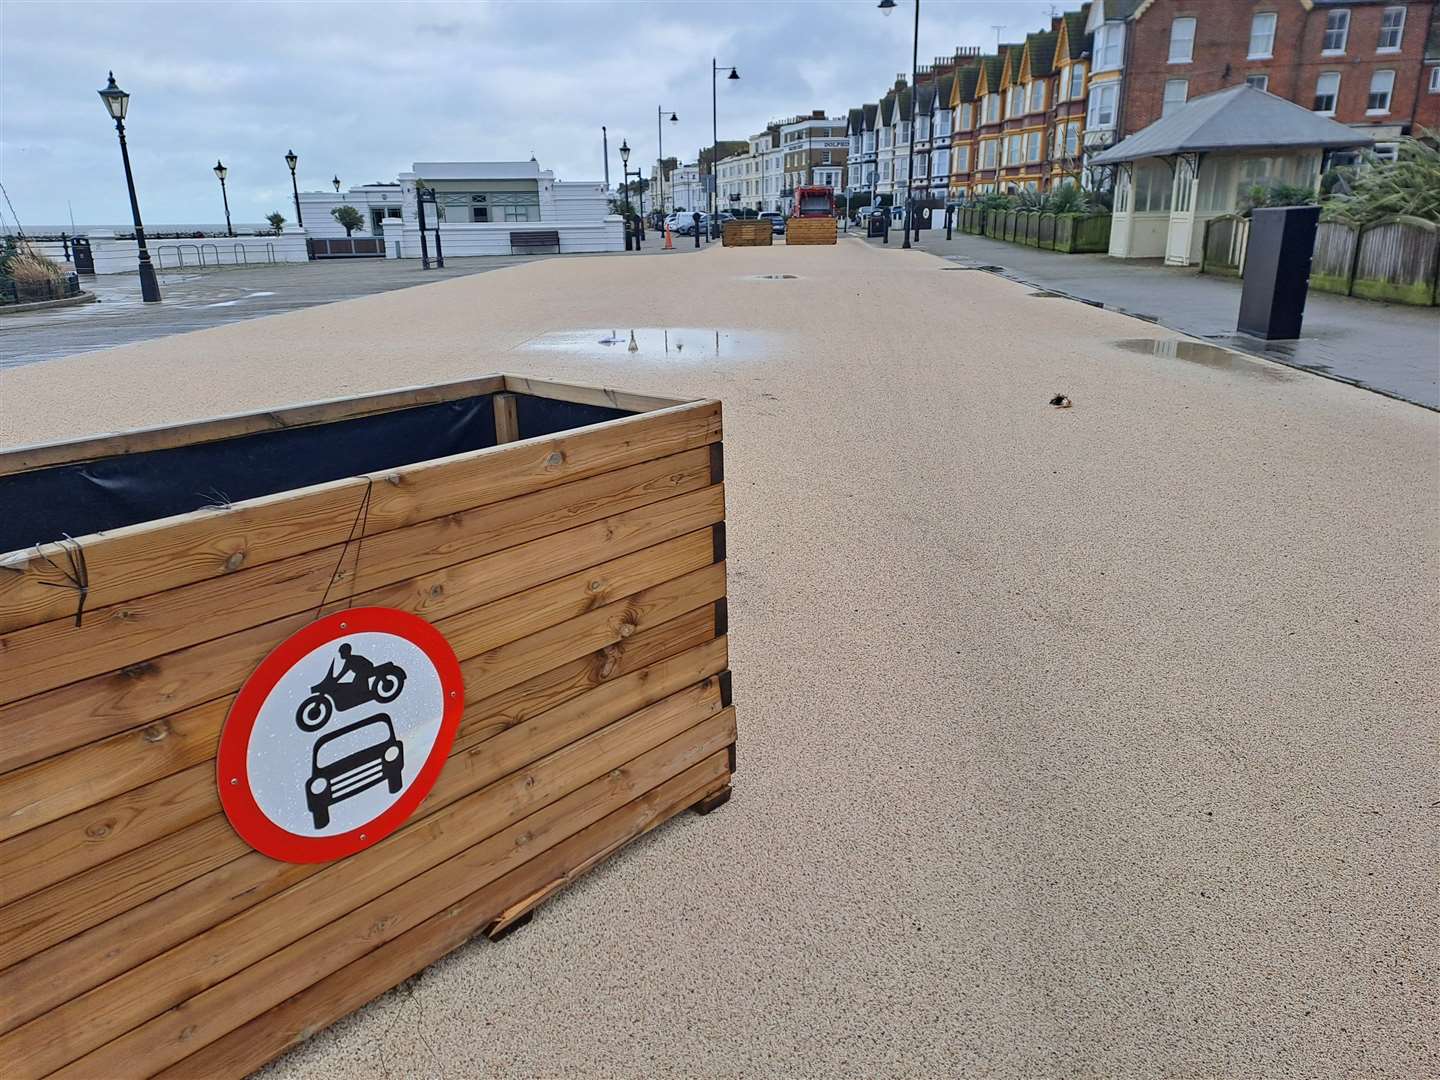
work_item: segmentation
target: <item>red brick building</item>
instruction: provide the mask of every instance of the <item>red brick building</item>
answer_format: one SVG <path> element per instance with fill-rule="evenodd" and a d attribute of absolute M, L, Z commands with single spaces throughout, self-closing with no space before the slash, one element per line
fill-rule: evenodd
<path fill-rule="evenodd" d="M 1393 0 L 1098 0 L 1092 5 L 1089 28 L 1112 42 L 1119 36 L 1122 56 L 1116 138 L 1131 134 L 1158 120 L 1166 110 L 1192 98 L 1245 81 L 1373 135 L 1382 156 L 1393 141 L 1439 110 L 1440 86 L 1433 86 L 1424 59 L 1434 32 L 1437 3 Z"/>

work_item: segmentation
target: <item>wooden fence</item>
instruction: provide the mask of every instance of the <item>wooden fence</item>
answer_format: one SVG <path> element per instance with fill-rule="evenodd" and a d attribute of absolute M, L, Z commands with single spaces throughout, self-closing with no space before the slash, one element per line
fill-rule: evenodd
<path fill-rule="evenodd" d="M 1103 253 L 1109 249 L 1110 214 L 1052 214 L 1043 212 L 988 209 L 965 207 L 958 212 L 957 225 L 961 232 L 973 235 L 986 235 L 992 238 L 1065 253 Z"/>
<path fill-rule="evenodd" d="M 1440 226 L 1414 217 L 1393 216 L 1361 228 L 1339 221 L 1322 221 L 1318 226 L 1312 260 L 1310 286 L 1317 290 L 1375 300 L 1423 306 L 1440 304 Z M 1206 222 L 1201 272 L 1243 277 L 1249 221 L 1237 215 L 1225 215 Z"/>
<path fill-rule="evenodd" d="M 6 880 L 0 915 L 0 1057 L 6 1077 L 240 1077 L 479 934 L 501 934 L 554 890 L 685 807 L 710 808 L 727 793 L 736 736 L 727 662 L 720 408 L 495 375 L 491 378 L 0 455 L 0 486 L 30 484 L 37 472 L 119 460 L 115 455 L 186 452 L 232 438 L 270 439 L 418 407 L 470 408 L 482 448 L 11 552 L 0 575 L 0 857 Z M 326 612 L 391 607 L 426 619 L 453 647 L 464 682 L 458 732 L 429 793 L 396 832 L 335 862 L 280 862 L 250 847 L 232 827 L 218 795 L 216 749 L 237 691 L 264 657 Z"/>
<path fill-rule="evenodd" d="M 1202 243 L 1201 272 L 1229 276 L 1242 276 L 1249 231 L 1249 219 L 1240 215 L 1228 214 L 1212 218 L 1205 222 Z"/>

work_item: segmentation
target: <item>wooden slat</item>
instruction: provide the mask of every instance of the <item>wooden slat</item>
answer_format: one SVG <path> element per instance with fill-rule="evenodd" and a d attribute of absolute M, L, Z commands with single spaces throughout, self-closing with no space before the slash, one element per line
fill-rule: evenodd
<path fill-rule="evenodd" d="M 519 428 L 515 395 L 508 393 L 496 393 L 493 398 L 493 411 L 497 445 L 513 442 L 519 440 Z"/>
<path fill-rule="evenodd" d="M 700 402 L 618 419 L 565 434 L 541 437 L 414 465 L 405 469 L 375 473 L 370 506 L 367 511 L 367 536 L 480 505 L 495 503 L 544 488 L 707 445 L 721 438 L 721 415 L 719 402 Z"/>
<path fill-rule="evenodd" d="M 639 413 L 674 407 L 688 403 L 681 399 L 642 394 L 611 388 L 561 383 L 508 374 L 504 376 L 505 389 L 511 393 L 610 408 Z"/>
<path fill-rule="evenodd" d="M 698 449 L 679 461 L 671 457 L 609 474 L 557 491 L 514 499 L 501 508 L 421 524 L 351 544 L 336 544 L 229 574 L 106 606 L 91 607 L 80 626 L 70 616 L 0 634 L 0 651 L 8 660 L 0 683 L 0 702 L 11 701 L 305 610 L 314 610 L 326 599 L 342 602 L 353 594 L 416 576 L 425 571 L 517 546 L 586 523 L 608 520 L 706 486 L 709 474 L 709 455 Z"/>
<path fill-rule="evenodd" d="M 206 762 L 24 833 L 0 843 L 0 864 L 7 867 L 9 899 L 20 898 L 220 811 L 212 764 Z M 461 665 L 468 700 L 477 699 L 599 649 L 712 602 L 725 594 L 725 566 L 710 564 L 476 655 L 479 650 L 466 638 L 467 627 L 450 625 L 465 615 L 435 623 L 461 657 L 475 657 Z M 500 622 L 500 629 L 519 633 L 534 613 L 522 596 L 511 604 L 511 620 Z M 701 560 L 710 558 L 702 539 Z M 661 572 L 668 572 L 671 565 L 662 563 Z M 474 635 L 483 641 L 483 628 Z"/>
<path fill-rule="evenodd" d="M 711 716 L 721 724 L 684 742 L 704 746 L 706 755 L 733 742 L 733 709 L 721 713 L 715 679 L 664 700 L 577 741 L 463 799 L 344 861 L 330 864 L 265 903 L 246 910 L 207 933 L 191 939 L 1 1037 L 0 1056 L 19 1076 L 42 1076 L 321 927 L 472 845 L 692 728 Z M 725 738 L 714 746 L 703 739 Z"/>
<path fill-rule="evenodd" d="M 204 510 L 79 538 L 88 575 L 87 610 L 218 576 L 345 540 L 356 527 L 356 514 L 367 491 L 371 494 L 362 522 L 366 536 L 538 492 L 705 445 L 720 438 L 719 411 L 686 407 L 650 418 L 640 430 L 627 428 L 628 420 L 563 436 L 564 444 L 532 440 L 393 471 L 387 471 L 245 501 L 226 509 Z M 78 596 L 65 582 L 70 568 L 66 545 L 50 544 L 0 556 L 0 632 L 74 615 Z M 501 507 L 499 513 L 512 516 L 526 508 Z M 458 477 L 468 470 L 468 484 Z"/>
<path fill-rule="evenodd" d="M 308 489 L 303 496 L 288 492 L 165 519 L 90 536 L 74 545 L 46 544 L 0 557 L 0 633 L 75 615 L 80 596 L 68 578 L 76 575 L 70 556 L 76 546 L 83 548 L 87 585 L 84 609 L 92 615 L 98 608 L 189 583 L 209 579 L 344 541 L 355 526 L 368 484 L 364 479 L 351 478 Z"/>
<path fill-rule="evenodd" d="M 235 691 L 268 651 L 311 620 L 309 612 L 248 629 L 232 635 L 147 660 L 119 672 L 98 675 L 0 707 L 0 730 L 9 737 L 0 741 L 0 770 L 9 770 Z M 715 485 L 494 553 L 470 579 L 471 602 L 482 603 L 718 522 L 723 518 L 723 487 Z"/>
<path fill-rule="evenodd" d="M 0 911 L 0 965 L 29 956 L 0 973 L 0 1031 L 6 1031 L 322 869 L 317 865 L 282 864 L 250 851 L 219 817 L 195 827 L 196 841 L 184 855 L 223 862 L 199 865 L 187 879 L 154 881 L 154 875 L 140 878 L 156 890 L 140 896 L 113 877 L 104 882 L 75 878 L 12 907 L 31 908 L 29 921 Z M 567 737 L 589 733 L 723 671 L 728 657 L 724 638 L 699 644 L 714 628 L 689 617 L 631 640 L 609 682 L 602 682 L 593 662 L 585 676 L 555 680 L 553 672 L 468 709 L 449 765 L 412 822 L 564 745 Z M 127 911 L 94 910 L 105 889 L 128 896 L 132 906 Z M 64 983 L 46 982 L 46 973 L 59 970 L 73 973 Z M 168 844 L 173 836 L 133 854 L 138 859 Z M 105 872 L 125 860 L 117 859 L 98 869 Z M 116 917 L 92 926 L 95 915 Z M 224 835 L 213 835 L 218 822 Z M 37 897 L 50 902 L 32 906 Z"/>
<path fill-rule="evenodd" d="M 594 864 L 593 851 L 612 853 L 728 783 L 723 755 L 714 755 L 703 762 L 432 917 L 418 927 L 395 938 L 160 1073 L 156 1080 L 194 1080 L 198 1077 L 239 1079 L 467 942 L 499 912 L 553 880 L 569 876 L 578 868 Z"/>
<path fill-rule="evenodd" d="M 540 812 L 432 868 L 189 999 L 183 1008 L 160 1015 L 72 1064 L 56 1076 L 73 1078 L 148 1074 L 177 1061 L 335 971 L 418 926 L 472 892 L 477 884 L 489 884 L 560 843 L 575 831 L 602 820 L 653 787 L 713 758 L 734 734 L 733 716 L 727 711 L 573 794 L 563 805 Z M 23 1060 L 17 1078 L 27 1077 Z"/>
<path fill-rule="evenodd" d="M 86 439 L 18 447 L 0 453 L 0 476 L 56 465 L 128 453 L 137 453 L 208 442 L 266 431 L 281 430 L 351 419 L 370 414 L 488 394 L 504 388 L 504 374 L 492 374 L 471 379 L 430 386 L 413 386 L 364 395 L 325 400 L 242 414 L 232 414 L 194 422 L 99 435 Z"/>
<path fill-rule="evenodd" d="M 0 841 L 213 757 L 231 697 L 222 698 L 0 776 Z M 482 606 L 440 624 L 460 656 L 469 656 L 571 618 L 597 606 L 708 565 L 714 548 L 709 530 L 701 530 Z M 402 608 L 432 618 L 470 596 L 468 589 L 447 589 L 427 576 L 405 584 L 404 591 L 382 597 L 367 595 L 362 602 Z"/>

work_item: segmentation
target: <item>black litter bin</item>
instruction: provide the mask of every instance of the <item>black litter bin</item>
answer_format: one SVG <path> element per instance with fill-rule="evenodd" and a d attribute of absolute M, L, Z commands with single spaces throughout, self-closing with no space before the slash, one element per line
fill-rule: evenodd
<path fill-rule="evenodd" d="M 1264 339 L 1296 339 L 1300 336 L 1320 207 L 1310 206 L 1258 208 L 1253 211 L 1247 246 L 1238 328 L 1240 332 Z"/>

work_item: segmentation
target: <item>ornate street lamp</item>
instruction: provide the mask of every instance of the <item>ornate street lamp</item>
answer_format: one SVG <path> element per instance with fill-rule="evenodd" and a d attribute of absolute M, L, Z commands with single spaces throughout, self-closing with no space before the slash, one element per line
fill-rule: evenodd
<path fill-rule="evenodd" d="M 628 186 L 630 176 L 636 176 L 636 189 L 640 200 L 640 213 L 636 221 L 634 233 L 636 238 L 636 247 L 639 248 L 639 241 L 644 237 L 643 226 L 643 191 L 639 183 L 643 173 L 638 169 L 632 172 L 628 167 L 628 163 L 631 153 L 631 149 L 628 145 L 628 140 L 623 140 L 619 151 L 622 159 L 622 190 Z M 628 203 L 628 192 L 625 197 Z"/>
<path fill-rule="evenodd" d="M 123 120 L 127 114 L 130 95 L 118 87 L 112 71 L 106 88 L 98 91 L 109 116 L 115 121 L 125 172 L 138 250 L 138 269 L 143 302 L 158 302 L 162 299 L 157 278 L 147 247 L 130 164 Z"/>
<path fill-rule="evenodd" d="M 213 170 L 220 183 L 225 213 L 227 236 L 233 238 L 235 234 L 232 227 L 230 214 L 228 206 L 228 195 L 226 189 L 226 178 L 229 171 L 218 158 Z"/>
<path fill-rule="evenodd" d="M 916 76 L 918 65 L 918 42 L 920 11 L 920 0 L 914 0 L 915 6 L 914 35 L 912 47 L 912 64 L 910 86 L 910 105 L 908 153 L 906 178 L 905 231 L 902 248 L 911 248 L 911 233 L 913 222 L 913 178 L 914 148 L 916 140 L 915 120 L 918 91 Z M 896 0 L 880 0 L 878 7 L 884 16 L 889 16 L 897 7 Z M 915 235 L 918 240 L 918 230 Z"/>
<path fill-rule="evenodd" d="M 712 139 L 711 188 L 709 204 L 710 210 L 710 235 L 713 239 L 719 235 L 716 214 L 716 200 L 718 196 L 718 73 L 721 65 L 712 57 Z M 738 81 L 740 77 L 734 65 L 723 65 L 731 67 L 726 81 Z"/>
<path fill-rule="evenodd" d="M 336 192 L 339 193 L 341 186 L 341 181 L 337 174 L 332 180 L 333 185 Z"/>
<path fill-rule="evenodd" d="M 297 156 L 291 148 L 284 157 L 292 177 L 292 189 L 297 218 L 297 225 L 303 229 L 303 217 L 298 196 L 298 186 L 296 178 L 296 169 L 298 161 Z"/>

